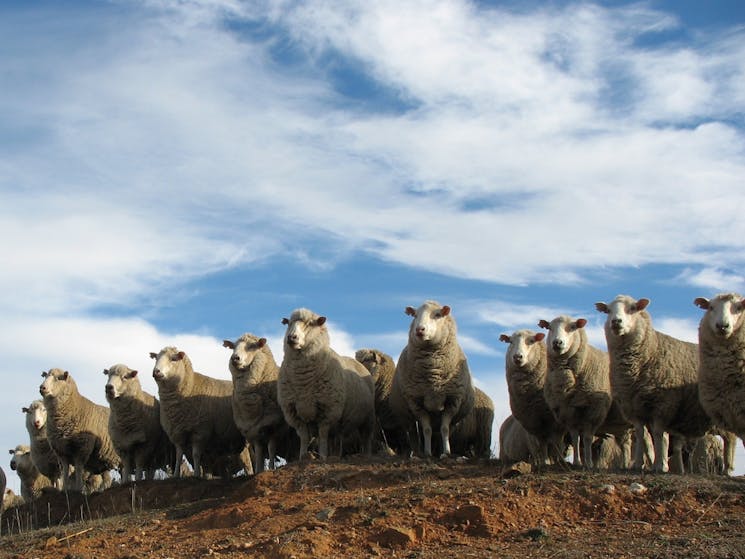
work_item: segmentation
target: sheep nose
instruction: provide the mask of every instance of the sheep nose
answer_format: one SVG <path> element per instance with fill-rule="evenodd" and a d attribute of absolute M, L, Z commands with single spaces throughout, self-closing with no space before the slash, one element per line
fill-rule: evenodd
<path fill-rule="evenodd" d="M 298 340 L 298 336 L 295 334 L 289 334 L 287 337 L 288 341 L 291 343 L 296 343 Z"/>
<path fill-rule="evenodd" d="M 240 357 L 237 355 L 235 354 L 231 357 L 231 361 L 236 364 L 238 364 L 240 360 Z"/>
<path fill-rule="evenodd" d="M 729 323 L 727 322 L 717 322 L 716 327 L 717 329 L 721 331 L 725 331 L 729 329 Z"/>
<path fill-rule="evenodd" d="M 622 324 L 622 319 L 618 318 L 615 318 L 611 320 L 611 325 L 614 327 L 620 327 Z"/>
<path fill-rule="evenodd" d="M 105 387 L 105 391 L 107 395 L 113 395 L 114 391 L 114 387 L 112 385 L 108 384 Z"/>
<path fill-rule="evenodd" d="M 556 349 L 560 349 L 564 345 L 562 340 L 554 340 L 552 344 L 553 348 Z"/>
<path fill-rule="evenodd" d="M 35 428 L 39 429 L 40 427 L 40 421 L 35 421 L 34 424 Z"/>
<path fill-rule="evenodd" d="M 518 364 L 522 362 L 523 360 L 523 355 L 520 353 L 513 355 L 513 361 Z"/>

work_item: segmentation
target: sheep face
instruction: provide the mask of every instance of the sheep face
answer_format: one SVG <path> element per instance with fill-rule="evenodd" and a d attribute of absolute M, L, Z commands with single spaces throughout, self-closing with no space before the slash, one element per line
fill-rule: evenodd
<path fill-rule="evenodd" d="M 639 313 L 647 307 L 650 301 L 644 298 L 637 300 L 625 295 L 618 295 L 612 302 L 608 304 L 601 302 L 595 304 L 597 310 L 607 314 L 605 325 L 605 330 L 608 335 L 623 336 L 635 330 L 636 323 L 639 317 Z"/>
<path fill-rule="evenodd" d="M 361 363 L 370 373 L 374 380 L 380 374 L 380 369 L 383 361 L 383 357 L 377 351 L 369 349 L 360 349 L 355 354 L 355 359 Z"/>
<path fill-rule="evenodd" d="M 245 334 L 235 342 L 227 340 L 223 341 L 223 346 L 233 350 L 230 359 L 230 369 L 233 377 L 233 381 L 239 380 L 238 377 L 242 377 L 244 372 L 248 370 L 257 354 L 265 347 L 267 342 L 266 338 L 258 338 L 249 334 Z"/>
<path fill-rule="evenodd" d="M 187 358 L 183 351 L 179 351 L 174 347 L 165 347 L 158 354 L 150 353 L 151 358 L 155 359 L 155 364 L 153 370 L 153 376 L 157 384 L 172 383 L 177 384 L 183 375 L 184 371 L 183 361 Z"/>
<path fill-rule="evenodd" d="M 68 372 L 56 368 L 42 374 L 44 380 L 40 386 L 40 393 L 45 400 L 57 398 L 69 391 L 72 380 Z"/>
<path fill-rule="evenodd" d="M 414 317 L 411 323 L 409 331 L 409 338 L 410 342 L 416 345 L 427 345 L 425 344 L 440 345 L 451 330 L 445 326 L 448 322 L 452 323 L 452 318 L 448 319 L 450 315 L 450 307 L 446 305 L 442 306 L 433 301 L 427 301 L 417 309 L 408 306 L 405 310 L 407 315 Z"/>
<path fill-rule="evenodd" d="M 19 445 L 14 449 L 9 450 L 9 452 L 12 456 L 10 463 L 10 468 L 15 471 L 23 471 L 27 469 L 32 465 L 30 453 L 30 447 L 25 445 Z"/>
<path fill-rule="evenodd" d="M 27 424 L 32 426 L 35 430 L 40 431 L 45 428 L 47 419 L 47 412 L 46 408 L 41 400 L 35 400 L 30 404 L 28 408 L 24 408 L 24 411 L 27 415 Z"/>
<path fill-rule="evenodd" d="M 581 336 L 580 331 L 587 323 L 586 319 L 582 318 L 575 320 L 567 316 L 563 315 L 554 319 L 549 323 L 542 319 L 538 325 L 549 330 L 547 341 L 548 348 L 555 356 L 567 355 L 571 356 L 579 349 L 581 342 Z"/>
<path fill-rule="evenodd" d="M 106 375 L 108 380 L 105 386 L 105 393 L 106 399 L 110 402 L 123 396 L 134 395 L 140 391 L 140 385 L 137 376 L 138 372 L 124 365 L 119 364 L 103 371 L 104 375 Z"/>
<path fill-rule="evenodd" d="M 297 351 L 301 351 L 309 345 L 312 340 L 320 335 L 327 337 L 327 332 L 325 327 L 326 317 L 317 315 L 306 309 L 298 309 L 291 315 L 290 320 L 286 318 L 281 322 L 287 326 L 284 342 L 285 347 Z"/>
<path fill-rule="evenodd" d="M 694 302 L 697 306 L 707 311 L 701 323 L 702 327 L 706 327 L 717 336 L 726 339 L 732 336 L 735 331 L 739 329 L 745 316 L 745 300 L 739 295 L 735 293 L 728 293 L 724 294 L 719 294 L 710 300 L 703 298 L 697 298 Z"/>
<path fill-rule="evenodd" d="M 545 333 L 536 333 L 529 330 L 521 330 L 516 332 L 509 336 L 504 335 L 499 338 L 505 342 L 510 344 L 506 353 L 506 361 L 513 363 L 518 367 L 523 367 L 530 362 L 534 361 L 531 357 L 535 351 L 543 351 L 543 344 L 539 343 L 545 338 Z"/>

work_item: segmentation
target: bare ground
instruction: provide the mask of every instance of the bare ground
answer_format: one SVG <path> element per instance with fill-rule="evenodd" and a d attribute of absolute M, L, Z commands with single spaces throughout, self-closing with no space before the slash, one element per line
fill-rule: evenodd
<path fill-rule="evenodd" d="M 171 479 L 116 487 L 89 497 L 50 491 L 30 505 L 3 513 L 0 556 L 16 558 L 118 559 L 211 557 L 216 558 L 396 557 L 417 558 L 493 557 L 590 558 L 700 558 L 745 559 L 745 479 L 696 476 L 591 473 L 560 467 L 525 473 L 503 468 L 499 461 L 431 461 L 378 458 L 372 460 L 352 459 L 339 462 L 294 464 L 255 476 L 223 480 Z"/>

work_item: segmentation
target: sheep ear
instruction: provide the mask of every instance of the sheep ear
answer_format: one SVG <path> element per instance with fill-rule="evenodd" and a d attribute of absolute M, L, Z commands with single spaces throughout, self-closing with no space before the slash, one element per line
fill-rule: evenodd
<path fill-rule="evenodd" d="M 635 305 L 636 312 L 644 310 L 648 305 L 649 305 L 650 301 L 649 299 L 643 298 L 637 301 Z"/>
<path fill-rule="evenodd" d="M 267 343 L 267 339 L 263 337 L 259 339 L 257 343 L 258 347 L 260 348 L 264 347 Z"/>
<path fill-rule="evenodd" d="M 600 312 L 608 314 L 609 313 L 609 309 L 606 303 L 604 302 L 596 302 L 595 305 L 596 310 Z"/>
<path fill-rule="evenodd" d="M 708 310 L 710 306 L 710 303 L 708 299 L 701 297 L 699 297 L 694 300 L 694 305 L 704 310 Z"/>
<path fill-rule="evenodd" d="M 110 375 L 109 374 L 109 370 L 107 369 L 103 369 L 103 374 L 106 376 Z"/>
<path fill-rule="evenodd" d="M 174 356 L 175 358 L 175 360 L 183 360 L 183 359 L 185 356 L 185 352 L 181 351 L 180 351 Z"/>
<path fill-rule="evenodd" d="M 584 328 L 587 323 L 587 320 L 583 318 L 579 318 L 575 323 L 575 324 L 577 327 L 578 328 Z"/>
<path fill-rule="evenodd" d="M 289 320 L 286 318 L 282 318 L 281 324 L 282 323 L 284 325 L 289 325 Z"/>
<path fill-rule="evenodd" d="M 223 340 L 223 347 L 233 349 L 235 349 L 235 345 L 232 341 L 228 340 Z"/>
<path fill-rule="evenodd" d="M 137 370 L 133 370 L 128 373 L 127 378 L 131 379 L 136 377 L 138 375 L 138 371 Z"/>
<path fill-rule="evenodd" d="M 451 308 L 448 306 L 446 305 L 441 308 L 440 315 L 444 317 L 449 315 L 451 311 Z"/>
<path fill-rule="evenodd" d="M 31 410 L 27 407 L 22 407 L 22 412 L 25 413 L 29 413 L 30 411 Z"/>
<path fill-rule="evenodd" d="M 538 325 L 540 328 L 549 329 L 550 329 L 550 323 L 544 319 L 540 319 L 542 320 L 539 320 Z"/>
<path fill-rule="evenodd" d="M 150 352 L 149 355 L 151 359 L 155 359 L 157 358 L 157 354 L 154 352 Z"/>
<path fill-rule="evenodd" d="M 545 333 L 539 332 L 541 333 L 537 333 L 534 335 L 534 339 L 537 343 L 538 342 L 542 341 L 545 337 Z"/>
<path fill-rule="evenodd" d="M 324 325 L 327 319 L 325 316 L 320 316 L 316 321 L 316 326 L 320 326 L 319 327 Z"/>
<path fill-rule="evenodd" d="M 48 375 L 48 373 L 44 371 L 43 370 L 41 374 L 42 378 L 46 378 Z"/>
<path fill-rule="evenodd" d="M 511 337 L 506 334 L 501 334 L 499 338 L 499 340 L 505 343 L 511 343 Z"/>
<path fill-rule="evenodd" d="M 15 451 L 13 449 L 9 449 L 9 454 L 15 454 Z"/>
<path fill-rule="evenodd" d="M 405 309 L 405 314 L 411 316 L 415 317 L 416 315 L 416 309 L 410 306 L 407 306 Z"/>
<path fill-rule="evenodd" d="M 69 374 L 69 372 L 68 371 L 64 371 L 64 372 L 61 378 L 63 379 L 61 380 L 68 380 Z"/>

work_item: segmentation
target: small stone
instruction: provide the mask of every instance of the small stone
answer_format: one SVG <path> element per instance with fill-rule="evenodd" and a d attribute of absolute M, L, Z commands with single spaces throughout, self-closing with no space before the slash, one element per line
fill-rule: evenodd
<path fill-rule="evenodd" d="M 524 536 L 534 541 L 545 540 L 543 539 L 548 539 L 549 535 L 546 529 L 542 527 L 538 527 L 527 530 Z"/>
<path fill-rule="evenodd" d="M 405 547 L 417 541 L 416 533 L 412 529 L 396 527 L 389 527 L 376 535 L 372 535 L 370 539 L 372 542 L 383 547 L 391 548 L 396 547 Z"/>
<path fill-rule="evenodd" d="M 601 485 L 600 490 L 603 493 L 610 494 L 614 494 L 615 492 L 615 486 L 611 484 L 605 484 Z"/>
<path fill-rule="evenodd" d="M 58 543 L 58 539 L 56 537 L 52 536 L 47 539 L 44 546 L 45 548 L 49 548 L 52 547 Z"/>
<path fill-rule="evenodd" d="M 629 489 L 632 494 L 638 495 L 642 495 L 647 492 L 647 488 L 643 485 L 639 483 L 635 482 L 631 484 L 630 483 Z"/>
<path fill-rule="evenodd" d="M 518 462 L 505 469 L 502 473 L 503 478 L 507 479 L 524 475 L 530 474 L 532 471 L 532 467 L 529 463 L 523 462 Z"/>
<path fill-rule="evenodd" d="M 336 511 L 336 507 L 329 507 L 318 512 L 315 516 L 318 520 L 323 521 L 327 521 L 333 517 Z"/>

